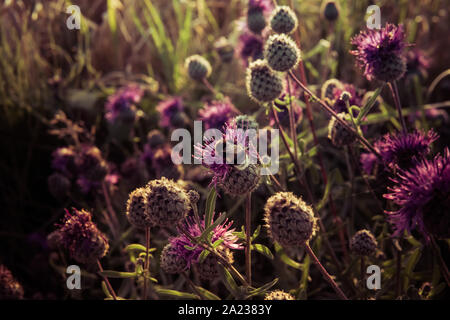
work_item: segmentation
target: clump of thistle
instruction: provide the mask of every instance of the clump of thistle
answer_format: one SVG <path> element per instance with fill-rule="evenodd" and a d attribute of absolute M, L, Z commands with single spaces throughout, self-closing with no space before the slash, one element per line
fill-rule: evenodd
<path fill-rule="evenodd" d="M 161 226 L 172 226 L 176 225 L 182 221 L 190 210 L 190 206 L 189 199 L 185 190 L 175 182 L 164 177 L 160 179 L 151 181 L 146 185 L 147 195 L 147 212 L 150 220 L 154 225 Z"/>
<path fill-rule="evenodd" d="M 109 244 L 105 235 L 100 231 L 92 220 L 92 214 L 84 209 L 80 210 L 73 208 L 72 213 L 67 210 L 62 223 L 58 231 L 61 237 L 61 242 L 64 248 L 68 250 L 72 258 L 74 258 L 77 262 L 89 264 L 95 262 L 105 256 L 109 248 Z"/>
<path fill-rule="evenodd" d="M 404 74 L 406 70 L 406 60 L 403 51 L 407 44 L 405 40 L 405 36 L 402 25 L 398 26 L 391 24 L 386 24 L 382 29 L 370 29 L 363 31 L 352 39 L 351 44 L 356 45 L 356 49 L 350 52 L 356 56 L 357 63 L 363 71 L 364 75 L 369 81 L 375 79 L 384 82 L 391 82 L 400 79 Z"/>
<path fill-rule="evenodd" d="M 270 0 L 249 0 L 248 6 L 247 17 L 247 25 L 249 29 L 256 34 L 260 34 L 267 25 L 265 14 L 271 9 L 271 4 Z"/>
<path fill-rule="evenodd" d="M 397 211 L 387 212 L 390 221 L 393 225 L 395 231 L 393 235 L 397 236 L 402 235 L 405 230 L 409 232 L 416 228 L 429 240 L 429 235 L 433 235 L 438 238 L 445 239 L 450 237 L 450 221 L 448 213 L 448 209 L 450 205 L 450 152 L 447 148 L 443 155 L 437 155 L 433 160 L 422 160 L 413 167 L 408 170 L 400 170 L 396 177 L 392 179 L 395 185 L 389 188 L 390 193 L 384 195 L 384 197 L 391 200 L 400 207 Z"/>
<path fill-rule="evenodd" d="M 0 265 L 0 300 L 22 300 L 24 295 L 24 291 L 21 284 L 16 280 L 8 268 L 4 265 Z"/>
<path fill-rule="evenodd" d="M 106 112 L 105 117 L 109 123 L 115 123 L 120 122 L 126 124 L 132 123 L 135 121 L 136 113 L 136 104 L 139 103 L 144 93 L 142 89 L 136 85 L 129 85 L 119 90 L 114 94 L 108 97 L 105 107 Z"/>
<path fill-rule="evenodd" d="M 246 115 L 240 115 L 236 117 L 235 116 L 234 120 L 236 124 L 237 129 L 249 130 L 248 129 L 258 130 L 259 126 L 258 122 L 254 119 L 254 117 Z"/>
<path fill-rule="evenodd" d="M 237 51 L 244 65 L 247 66 L 250 58 L 253 61 L 263 58 L 263 47 L 264 47 L 262 38 L 247 31 L 245 31 L 240 35 L 238 40 Z"/>
<path fill-rule="evenodd" d="M 186 59 L 185 64 L 189 77 L 194 80 L 198 81 L 202 81 L 207 78 L 208 78 L 212 71 L 211 65 L 210 64 L 208 60 L 199 55 L 192 55 Z"/>
<path fill-rule="evenodd" d="M 279 192 L 268 199 L 264 208 L 265 215 L 264 219 L 270 235 L 273 239 L 281 245 L 287 247 L 301 246 L 308 242 L 316 232 L 317 225 L 312 208 L 301 199 L 297 197 L 291 192 Z"/>
<path fill-rule="evenodd" d="M 414 166 L 419 161 L 425 158 L 430 152 L 430 147 L 433 142 L 437 140 L 439 136 L 432 130 L 428 131 L 427 133 L 417 130 L 410 133 L 405 133 L 387 134 L 377 141 L 376 145 L 382 157 L 385 164 L 386 165 L 392 168 L 408 169 Z"/>
<path fill-rule="evenodd" d="M 339 5 L 336 1 L 334 1 L 326 0 L 322 2 L 321 9 L 321 13 L 323 17 L 327 20 L 331 22 L 335 21 L 338 19 L 340 10 Z"/>
<path fill-rule="evenodd" d="M 370 231 L 364 229 L 358 231 L 352 238 L 350 242 L 350 248 L 353 253 L 360 256 L 371 256 L 375 255 L 377 248 L 377 243 L 376 239 Z"/>
<path fill-rule="evenodd" d="M 127 207 L 126 214 L 127 218 L 131 225 L 135 226 L 136 228 L 143 229 L 147 228 L 152 226 L 152 223 L 149 217 L 147 210 L 147 190 L 144 188 L 137 188 L 130 193 L 127 203 Z"/>
<path fill-rule="evenodd" d="M 183 119 L 187 117 L 184 112 L 184 105 L 181 97 L 172 97 L 161 102 L 156 106 L 156 110 L 157 110 L 160 116 L 159 125 L 163 128 L 175 128 L 182 127 L 185 121 Z"/>
<path fill-rule="evenodd" d="M 281 33 L 288 34 L 293 32 L 297 28 L 298 22 L 297 18 L 295 14 L 290 7 L 286 6 L 277 6 L 273 12 L 270 19 L 270 26 L 273 31 L 277 33 Z"/>
<path fill-rule="evenodd" d="M 160 258 L 160 266 L 163 271 L 169 274 L 179 274 L 187 270 L 188 266 L 187 262 L 179 253 L 176 247 L 175 247 L 170 243 L 163 248 Z"/>
<path fill-rule="evenodd" d="M 290 96 L 286 93 L 283 93 L 279 98 L 275 100 L 274 104 L 280 124 L 285 128 L 289 128 L 290 125 L 289 108 L 293 107 L 294 121 L 294 126 L 300 123 L 303 117 L 303 111 L 294 96 Z M 270 126 L 276 126 L 276 120 L 272 112 L 270 112 L 269 115 L 270 122 Z"/>
<path fill-rule="evenodd" d="M 222 136 L 218 141 L 205 139 L 203 146 L 195 146 L 195 157 L 201 160 L 203 165 L 211 170 L 213 174 L 212 184 L 216 186 L 220 186 L 225 192 L 231 195 L 236 195 L 250 192 L 256 189 L 259 184 L 260 178 L 260 168 L 257 163 L 258 157 L 253 141 L 252 132 L 256 134 L 254 130 L 248 130 L 238 129 L 235 120 L 225 127 Z"/>
<path fill-rule="evenodd" d="M 264 60 L 257 60 L 252 62 L 247 69 L 246 83 L 247 91 L 249 96 L 256 101 L 261 103 L 274 101 L 277 98 L 282 94 L 284 88 L 284 84 L 282 78 L 269 67 L 268 63 Z"/>
<path fill-rule="evenodd" d="M 233 59 L 235 50 L 234 51 L 234 47 L 226 38 L 222 37 L 214 44 L 214 46 L 222 62 L 226 63 L 230 63 Z"/>
<path fill-rule="evenodd" d="M 293 68 L 297 65 L 300 59 L 300 52 L 295 42 L 288 36 L 284 34 L 276 34 L 270 36 L 267 41 L 265 46 L 264 55 L 267 61 L 269 66 L 274 70 L 283 72 L 288 71 Z"/>
<path fill-rule="evenodd" d="M 265 295 L 264 300 L 295 300 L 295 299 L 291 294 L 287 293 L 282 290 L 275 290 L 270 292 Z"/>
<path fill-rule="evenodd" d="M 204 122 L 205 129 L 215 128 L 220 129 L 233 117 L 238 113 L 237 109 L 232 103 L 228 96 L 226 98 L 220 101 L 216 100 L 205 104 L 204 108 L 199 110 L 199 119 Z"/>
<path fill-rule="evenodd" d="M 333 117 L 330 120 L 328 127 L 328 137 L 335 147 L 340 147 L 352 144 L 356 139 L 355 135 L 345 127 Z M 347 113 L 338 113 L 338 117 L 344 121 L 350 124 L 350 123 L 347 119 Z"/>

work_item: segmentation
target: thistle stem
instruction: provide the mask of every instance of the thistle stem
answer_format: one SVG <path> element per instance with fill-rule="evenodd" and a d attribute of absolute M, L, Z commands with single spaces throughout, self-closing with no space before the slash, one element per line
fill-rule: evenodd
<path fill-rule="evenodd" d="M 245 224 L 246 240 L 245 254 L 246 258 L 245 260 L 246 264 L 246 271 L 247 281 L 250 286 L 251 286 L 252 281 L 251 280 L 252 276 L 251 267 L 251 192 L 249 192 L 246 197 L 246 220 Z"/>
<path fill-rule="evenodd" d="M 312 259 L 325 279 L 333 288 L 338 295 L 342 300 L 348 300 L 348 299 L 344 293 L 339 287 L 330 275 L 323 266 L 314 253 L 308 243 L 307 242 L 304 246 L 308 254 Z"/>
<path fill-rule="evenodd" d="M 199 299 L 204 300 L 203 296 L 201 294 L 195 285 L 185 272 L 182 272 L 182 275 L 188 283 L 190 287 L 191 287 L 195 294 L 196 294 L 201 298 Z"/>
<path fill-rule="evenodd" d="M 144 277 L 143 296 L 143 300 L 146 300 L 147 298 L 147 272 L 148 274 L 150 268 L 149 266 L 150 260 L 149 262 L 149 257 L 150 237 L 150 227 L 146 227 L 145 233 L 146 241 L 146 257 L 144 265 Z"/>
<path fill-rule="evenodd" d="M 109 281 L 107 277 L 103 275 L 101 275 L 104 280 L 108 290 L 110 294 L 113 298 L 115 300 L 117 300 L 117 296 Z M 97 264 L 100 272 L 103 272 L 103 268 L 99 259 L 97 259 Z"/>
<path fill-rule="evenodd" d="M 395 80 L 392 82 L 388 83 L 388 85 L 392 94 L 396 108 L 397 108 L 399 119 L 401 123 L 404 133 L 407 133 L 407 129 L 405 120 L 402 114 L 402 109 L 399 95 L 398 88 Z"/>
<path fill-rule="evenodd" d="M 208 89 L 211 93 L 215 95 L 217 94 L 216 91 L 209 81 L 205 78 L 202 81 L 202 82 Z"/>

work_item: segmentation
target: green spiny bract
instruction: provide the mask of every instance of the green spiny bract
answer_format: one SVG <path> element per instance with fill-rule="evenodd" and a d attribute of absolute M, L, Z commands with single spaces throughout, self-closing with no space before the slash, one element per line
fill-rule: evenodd
<path fill-rule="evenodd" d="M 288 36 L 284 34 L 278 35 L 273 35 L 269 37 L 265 46 L 264 55 L 270 67 L 274 70 L 283 72 L 288 71 L 293 68 L 297 65 L 300 59 L 300 51 L 297 46 L 295 42 Z"/>
<path fill-rule="evenodd" d="M 146 187 L 147 191 L 147 211 L 150 221 L 157 226 L 172 226 L 176 225 L 184 219 L 190 209 L 190 204 L 188 196 L 186 192 L 183 188 L 173 181 L 163 177 L 158 180 L 153 180 L 148 183 Z"/>
<path fill-rule="evenodd" d="M 264 208 L 266 226 L 272 239 L 281 245 L 287 247 L 297 247 L 303 245 L 309 241 L 315 233 L 317 228 L 316 218 L 314 216 L 312 208 L 301 199 L 297 197 L 291 192 L 279 192 L 268 199 Z"/>
<path fill-rule="evenodd" d="M 328 128 L 328 137 L 331 141 L 334 146 L 340 147 L 352 144 L 356 139 L 354 133 L 350 131 L 339 122 L 338 122 L 334 116 L 330 120 Z M 337 117 L 348 123 L 350 122 L 346 120 L 346 113 L 339 113 Z"/>
<path fill-rule="evenodd" d="M 273 101 L 277 98 L 282 94 L 284 88 L 284 84 L 282 78 L 274 71 L 268 66 L 267 61 L 263 60 L 257 60 L 252 62 L 247 69 L 246 82 L 247 91 L 249 96 L 256 101 L 261 103 L 264 102 L 269 102 Z"/>
<path fill-rule="evenodd" d="M 188 72 L 189 77 L 194 80 L 198 81 L 202 81 L 207 78 L 208 78 L 211 73 L 212 69 L 210 64 L 208 60 L 199 55 L 195 55 L 188 57 L 185 62 L 185 65 Z"/>
<path fill-rule="evenodd" d="M 298 21 L 296 16 L 292 9 L 287 6 L 278 6 L 274 11 L 270 19 L 270 26 L 273 31 L 277 33 L 284 33 L 288 34 L 293 32 L 297 28 Z"/>

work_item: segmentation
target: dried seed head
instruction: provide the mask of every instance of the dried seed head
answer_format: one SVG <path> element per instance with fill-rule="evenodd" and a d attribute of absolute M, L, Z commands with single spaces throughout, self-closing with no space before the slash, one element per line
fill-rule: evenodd
<path fill-rule="evenodd" d="M 322 4 L 321 11 L 324 18 L 331 22 L 331 21 L 335 21 L 339 16 L 339 11 L 340 11 L 338 3 L 337 3 L 334 1 L 324 1 Z"/>
<path fill-rule="evenodd" d="M 127 204 L 127 208 L 126 215 L 130 224 L 137 228 L 142 229 L 153 226 L 152 225 L 151 221 L 147 212 L 147 193 L 146 188 L 138 188 L 131 192 L 128 199 Z"/>
<path fill-rule="evenodd" d="M 295 300 L 293 296 L 281 290 L 274 290 L 276 291 L 272 291 L 266 294 L 264 300 Z"/>
<path fill-rule="evenodd" d="M 212 70 L 209 61 L 199 55 L 194 55 L 189 57 L 188 57 L 185 62 L 186 69 L 188 70 L 188 73 L 191 79 L 198 81 L 203 81 L 201 80 L 208 78 L 211 73 Z"/>
<path fill-rule="evenodd" d="M 5 265 L 0 265 L 0 300 L 19 300 L 23 299 L 24 292 L 22 286 L 13 276 L 9 269 L 4 266 Z"/>
<path fill-rule="evenodd" d="M 297 65 L 300 59 L 300 52 L 295 42 L 288 36 L 284 34 L 276 35 L 271 35 L 267 41 L 265 48 L 264 55 L 270 67 L 274 70 L 283 72 L 288 71 L 293 68 Z"/>
<path fill-rule="evenodd" d="M 272 15 L 270 19 L 270 26 L 273 31 L 277 33 L 283 33 L 287 34 L 291 33 L 296 29 L 298 22 L 297 18 L 295 14 L 290 7 L 286 6 L 277 6 Z"/>
<path fill-rule="evenodd" d="M 223 180 L 218 184 L 226 193 L 230 195 L 235 196 L 246 194 L 253 191 L 258 187 L 260 180 L 260 170 L 259 166 L 251 164 L 244 169 L 240 170 L 234 165 L 232 168 Z"/>
<path fill-rule="evenodd" d="M 340 147 L 351 144 L 355 141 L 356 138 L 354 134 L 351 132 L 333 117 L 332 117 L 329 123 L 328 130 L 328 137 L 332 142 L 335 147 Z M 339 113 L 338 115 L 341 120 L 347 121 L 344 113 Z"/>
<path fill-rule="evenodd" d="M 279 192 L 268 199 L 264 209 L 265 213 L 265 220 L 269 233 L 273 240 L 286 247 L 300 246 L 308 242 L 315 233 L 317 228 L 316 219 L 314 216 L 312 208 L 301 199 L 297 197 L 290 192 Z"/>
<path fill-rule="evenodd" d="M 370 256 L 376 254 L 377 245 L 377 241 L 371 232 L 367 230 L 359 230 L 352 238 L 350 244 L 350 248 L 353 253 L 357 255 L 364 256 Z"/>
<path fill-rule="evenodd" d="M 269 102 L 273 101 L 281 95 L 283 91 L 284 87 L 283 81 L 280 76 L 276 73 L 270 68 L 265 60 L 257 60 L 252 62 L 247 69 L 246 84 L 248 95 L 253 99 L 258 102 Z"/>
<path fill-rule="evenodd" d="M 218 258 L 214 255 L 210 253 L 203 262 L 199 262 L 197 265 L 198 272 L 201 279 L 209 281 L 219 277 L 219 262 Z M 225 247 L 219 248 L 219 252 L 231 265 L 234 261 L 233 255 L 232 251 Z"/>
<path fill-rule="evenodd" d="M 260 34 L 263 31 L 267 24 L 266 19 L 264 15 L 264 10 L 261 8 L 257 7 L 255 8 L 249 8 L 247 15 L 247 25 L 249 30 L 256 34 Z"/>
<path fill-rule="evenodd" d="M 154 225 L 161 226 L 173 226 L 178 224 L 186 216 L 190 209 L 188 196 L 185 190 L 173 181 L 163 177 L 158 180 L 152 180 L 147 185 L 147 212 L 150 220 Z"/>
<path fill-rule="evenodd" d="M 179 255 L 177 250 L 169 243 L 163 248 L 160 259 L 160 266 L 165 273 L 172 274 L 179 274 L 183 272 L 187 269 L 187 262 L 183 257 Z"/>

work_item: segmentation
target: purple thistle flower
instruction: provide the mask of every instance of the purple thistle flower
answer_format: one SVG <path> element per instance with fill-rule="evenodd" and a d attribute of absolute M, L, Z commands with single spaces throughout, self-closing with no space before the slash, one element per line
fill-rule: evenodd
<path fill-rule="evenodd" d="M 171 127 L 173 117 L 180 112 L 184 111 L 184 107 L 183 102 L 181 97 L 173 97 L 159 103 L 156 107 L 156 110 L 159 112 L 160 116 L 160 126 L 163 127 Z"/>
<path fill-rule="evenodd" d="M 228 173 L 232 170 L 233 166 L 241 165 L 245 165 L 249 162 L 256 162 L 258 155 L 253 140 L 257 137 L 252 135 L 257 131 L 249 129 L 247 130 L 237 128 L 236 122 L 233 119 L 230 124 L 226 124 L 220 140 L 216 141 L 212 138 L 210 139 L 205 137 L 203 145 L 194 145 L 195 152 L 194 157 L 202 161 L 202 165 L 208 168 L 213 172 L 213 176 L 211 184 L 215 185 L 226 178 Z M 236 156 L 239 163 L 235 163 L 235 156 Z M 234 152 L 227 152 L 227 150 L 232 151 Z"/>
<path fill-rule="evenodd" d="M 399 79 L 404 74 L 406 67 L 405 58 L 403 55 L 403 50 L 406 46 L 404 30 L 402 25 L 398 26 L 387 23 L 384 28 L 379 30 L 373 29 L 369 29 L 361 32 L 350 41 L 358 48 L 349 52 L 356 56 L 357 63 L 362 70 L 364 74 L 369 81 L 375 78 L 382 81 L 391 81 Z"/>
<path fill-rule="evenodd" d="M 127 122 L 133 122 L 135 118 L 135 104 L 140 102 L 144 92 L 141 88 L 136 85 L 130 85 L 120 89 L 114 94 L 109 97 L 105 107 L 106 110 L 105 117 L 110 123 L 115 123 L 120 117 Z"/>
<path fill-rule="evenodd" d="M 430 145 L 440 137 L 432 130 L 431 130 L 426 133 L 420 131 L 416 131 L 411 133 L 385 134 L 376 144 L 376 145 L 386 165 L 392 168 L 408 169 L 415 165 L 417 162 L 422 160 L 430 151 Z"/>
<path fill-rule="evenodd" d="M 248 9 L 251 10 L 260 10 L 266 13 L 266 12 L 270 12 L 273 8 L 272 1 L 270 0 L 249 0 L 248 5 Z"/>
<path fill-rule="evenodd" d="M 363 170 L 366 174 L 371 175 L 373 172 L 375 167 L 378 162 L 378 160 L 375 154 L 371 153 L 362 153 L 360 157 L 360 160 L 361 166 Z"/>
<path fill-rule="evenodd" d="M 242 60 L 243 64 L 246 66 L 248 65 L 248 61 L 251 57 L 252 61 L 263 58 L 263 41 L 261 37 L 257 36 L 246 30 L 240 35 L 237 47 L 237 51 Z"/>
<path fill-rule="evenodd" d="M 447 147 L 443 156 L 437 155 L 433 160 L 424 160 L 420 162 L 413 168 L 409 170 L 400 170 L 398 176 L 391 180 L 396 184 L 393 188 L 388 188 L 391 193 L 385 194 L 384 197 L 393 201 L 402 208 L 393 212 L 385 212 L 389 215 L 389 219 L 395 229 L 394 236 L 401 235 L 405 230 L 409 232 L 416 228 L 425 235 L 427 241 L 430 233 L 440 238 L 448 238 L 450 235 L 450 221 L 448 217 L 448 209 L 450 205 L 450 152 Z"/>
<path fill-rule="evenodd" d="M 225 124 L 227 122 L 239 112 L 237 110 L 228 97 L 221 101 L 213 101 L 205 104 L 204 108 L 199 110 L 199 117 L 204 123 L 206 129 L 214 128 L 221 129 Z"/>
<path fill-rule="evenodd" d="M 203 248 L 194 243 L 182 232 L 181 235 L 170 240 L 171 245 L 175 248 L 177 253 L 184 258 L 189 268 L 192 263 L 197 263 Z M 239 238 L 232 233 L 236 230 L 234 229 L 230 229 L 233 223 L 227 219 L 221 224 L 220 224 L 213 229 L 211 241 L 213 243 L 219 239 L 224 240 L 221 245 L 230 249 L 238 250 L 244 247 L 238 242 Z M 201 220 L 201 228 L 192 217 L 187 217 L 185 221 L 185 229 L 190 236 L 194 238 L 201 236 L 202 232 L 205 228 L 205 221 Z M 195 248 L 192 250 L 187 249 L 186 246 L 193 248 Z M 214 221 L 214 216 L 212 222 Z"/>

